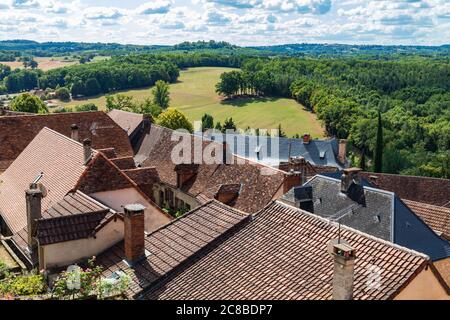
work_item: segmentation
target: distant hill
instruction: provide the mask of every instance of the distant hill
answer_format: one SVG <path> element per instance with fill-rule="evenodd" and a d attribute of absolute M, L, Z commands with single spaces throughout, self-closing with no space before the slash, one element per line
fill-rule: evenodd
<path fill-rule="evenodd" d="M 185 42 L 171 46 L 165 45 L 141 45 L 109 43 L 60 42 L 45 42 L 41 43 L 35 41 L 18 39 L 12 40 L 0 41 L 0 53 L 7 54 L 12 52 L 16 56 L 25 55 L 29 55 L 45 57 L 72 54 L 78 54 L 86 52 L 93 52 L 105 55 L 119 55 L 131 53 L 136 53 L 162 51 L 197 51 L 201 52 L 210 51 L 228 54 L 271 55 L 305 56 L 322 57 L 359 56 L 378 57 L 412 55 L 417 55 L 441 57 L 447 57 L 450 53 L 450 45 L 434 46 L 400 46 L 366 45 L 326 44 L 312 44 L 308 43 L 276 45 L 272 46 L 252 46 L 242 47 L 222 41 L 207 41 Z"/>

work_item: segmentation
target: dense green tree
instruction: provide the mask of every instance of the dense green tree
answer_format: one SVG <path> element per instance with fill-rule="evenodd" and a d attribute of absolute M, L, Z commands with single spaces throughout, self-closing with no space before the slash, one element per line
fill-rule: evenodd
<path fill-rule="evenodd" d="M 48 113 L 48 109 L 44 102 L 34 95 L 28 93 L 24 93 L 14 98 L 11 104 L 11 110 L 15 111 L 33 113 L 37 113 L 41 114 L 44 113 Z"/>
<path fill-rule="evenodd" d="M 226 133 L 227 130 L 232 130 L 236 131 L 237 129 L 237 128 L 232 118 L 230 117 L 231 118 L 226 118 L 222 127 L 222 132 L 225 133 Z"/>
<path fill-rule="evenodd" d="M 168 108 L 170 99 L 169 88 L 168 84 L 162 80 L 158 80 L 157 82 L 156 80 L 155 86 L 152 90 L 153 98 L 153 104 L 157 105 L 163 109 L 164 109 Z"/>
<path fill-rule="evenodd" d="M 98 107 L 93 103 L 86 103 L 88 104 L 79 105 L 75 106 L 75 111 L 78 112 L 94 111 L 98 111 Z"/>
<path fill-rule="evenodd" d="M 80 80 L 76 80 L 71 87 L 71 93 L 72 97 L 76 97 L 81 96 L 85 94 L 85 87 L 84 83 Z"/>
<path fill-rule="evenodd" d="M 70 95 L 70 91 L 65 87 L 59 87 L 56 91 L 56 96 L 62 101 L 69 101 L 71 97 Z"/>
<path fill-rule="evenodd" d="M 123 111 L 129 110 L 133 111 L 135 108 L 135 104 L 132 96 L 130 96 L 123 94 L 117 94 L 115 95 L 110 95 L 106 96 L 106 108 L 109 112 L 110 111 L 114 109 L 125 110 Z"/>
<path fill-rule="evenodd" d="M 205 113 L 202 117 L 202 130 L 205 131 L 209 129 L 213 129 L 214 127 L 214 119 L 212 115 Z"/>
<path fill-rule="evenodd" d="M 383 140 L 383 132 L 381 115 L 381 111 L 378 112 L 377 125 L 377 130 L 376 143 L 374 157 L 374 172 L 382 172 L 383 154 L 383 147 L 384 149 Z"/>
<path fill-rule="evenodd" d="M 156 123 L 160 125 L 174 130 L 181 129 L 185 129 L 189 131 L 189 132 L 193 132 L 193 127 L 191 123 L 183 113 L 178 110 L 174 108 L 168 108 L 157 117 Z"/>
<path fill-rule="evenodd" d="M 102 90 L 98 81 L 96 78 L 89 78 L 85 83 L 85 94 L 88 96 L 96 95 L 102 92 Z"/>

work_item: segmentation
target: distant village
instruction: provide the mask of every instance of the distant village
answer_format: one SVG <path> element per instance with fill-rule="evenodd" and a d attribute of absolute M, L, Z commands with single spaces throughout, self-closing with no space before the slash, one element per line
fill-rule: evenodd
<path fill-rule="evenodd" d="M 38 115 L 21 114 L 5 111 L 0 118 L 0 229 L 1 233 L 0 258 L 9 277 L 32 274 L 42 280 L 42 290 L 34 298 L 43 299 L 83 296 L 81 288 L 61 289 L 67 270 L 77 270 L 108 288 L 101 291 L 103 296 L 126 299 L 319 299 L 329 300 L 450 299 L 450 180 L 444 179 L 365 172 L 348 162 L 346 140 L 329 139 L 317 140 L 305 134 L 300 138 L 269 138 L 263 145 L 257 136 L 242 138 L 247 146 L 244 153 L 230 146 L 225 135 L 221 142 L 206 135 L 189 135 L 193 145 L 219 150 L 220 163 L 173 162 L 171 156 L 177 142 L 172 140 L 173 130 L 158 125 L 145 115 L 113 109 L 109 114 L 100 111 Z M 263 151 L 272 140 L 279 139 L 277 158 Z M 33 90 L 32 94 L 51 96 L 52 92 Z M 33 298 L 31 293 L 22 297 Z M 20 295 L 8 296 L 21 299 Z"/>

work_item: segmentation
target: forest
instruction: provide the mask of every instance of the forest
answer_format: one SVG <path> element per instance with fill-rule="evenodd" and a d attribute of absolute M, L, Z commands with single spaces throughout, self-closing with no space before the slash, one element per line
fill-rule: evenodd
<path fill-rule="evenodd" d="M 353 58 L 347 59 L 252 58 L 244 61 L 241 71 L 234 71 L 222 74 L 221 80 L 217 85 L 217 92 L 231 99 L 235 99 L 242 95 L 277 96 L 292 97 L 317 115 L 324 125 L 328 135 L 348 139 L 355 152 L 355 164 L 366 169 L 376 147 L 377 115 L 380 110 L 383 129 L 383 172 L 430 176 L 450 178 L 450 65 L 448 61 L 428 59 L 401 59 L 397 61 L 367 61 Z"/>

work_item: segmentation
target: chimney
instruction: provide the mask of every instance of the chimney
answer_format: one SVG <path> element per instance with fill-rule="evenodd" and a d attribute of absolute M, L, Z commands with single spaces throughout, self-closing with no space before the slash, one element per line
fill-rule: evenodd
<path fill-rule="evenodd" d="M 229 204 L 233 201 L 239 196 L 241 189 L 242 185 L 240 184 L 222 184 L 217 191 L 214 196 L 215 199 L 225 204 Z"/>
<path fill-rule="evenodd" d="M 89 161 L 92 155 L 92 149 L 91 147 L 92 143 L 90 139 L 88 138 L 87 138 L 83 140 L 84 158 L 84 162 L 86 165 Z"/>
<path fill-rule="evenodd" d="M 224 140 L 222 143 L 222 164 L 229 164 L 230 160 L 228 149 L 228 145 L 226 141 Z"/>
<path fill-rule="evenodd" d="M 294 193 L 295 205 L 296 207 L 309 212 L 314 212 L 313 195 L 313 190 L 312 186 L 297 186 L 299 187 L 294 187 Z"/>
<path fill-rule="evenodd" d="M 71 139 L 76 140 L 74 141 L 79 141 L 79 128 L 77 124 L 72 124 L 71 127 Z"/>
<path fill-rule="evenodd" d="M 333 245 L 332 254 L 334 261 L 333 284 L 333 300 L 352 300 L 353 298 L 354 270 L 355 258 L 355 251 L 350 245 L 343 243 L 338 243 Z"/>
<path fill-rule="evenodd" d="M 37 227 L 37 220 L 41 218 L 41 204 L 43 196 L 42 190 L 38 187 L 37 183 L 31 183 L 29 187 L 26 191 L 26 206 L 27 220 L 28 242 L 28 247 L 30 252 L 34 252 L 37 248 L 37 242 L 35 238 L 36 231 Z"/>
<path fill-rule="evenodd" d="M 144 213 L 145 207 L 140 204 L 129 204 L 124 207 L 124 232 L 125 254 L 125 258 L 127 263 L 131 266 L 141 258 L 145 257 L 145 218 Z"/>
<path fill-rule="evenodd" d="M 343 173 L 341 177 L 341 186 L 340 191 L 344 193 L 347 193 L 352 184 L 360 184 L 360 178 L 358 174 L 362 170 L 359 168 L 348 168 L 343 170 Z"/>
<path fill-rule="evenodd" d="M 347 140 L 343 139 L 341 139 L 339 140 L 338 155 L 338 160 L 343 164 L 347 163 L 346 162 L 346 154 L 347 144 Z"/>
<path fill-rule="evenodd" d="M 300 186 L 302 183 L 302 177 L 301 172 L 291 169 L 290 171 L 285 173 L 284 175 L 283 190 L 283 194 L 287 193 L 292 187 L 296 186 Z"/>
<path fill-rule="evenodd" d="M 303 144 L 309 144 L 311 140 L 311 137 L 309 133 L 307 133 L 302 136 L 303 142 Z"/>

